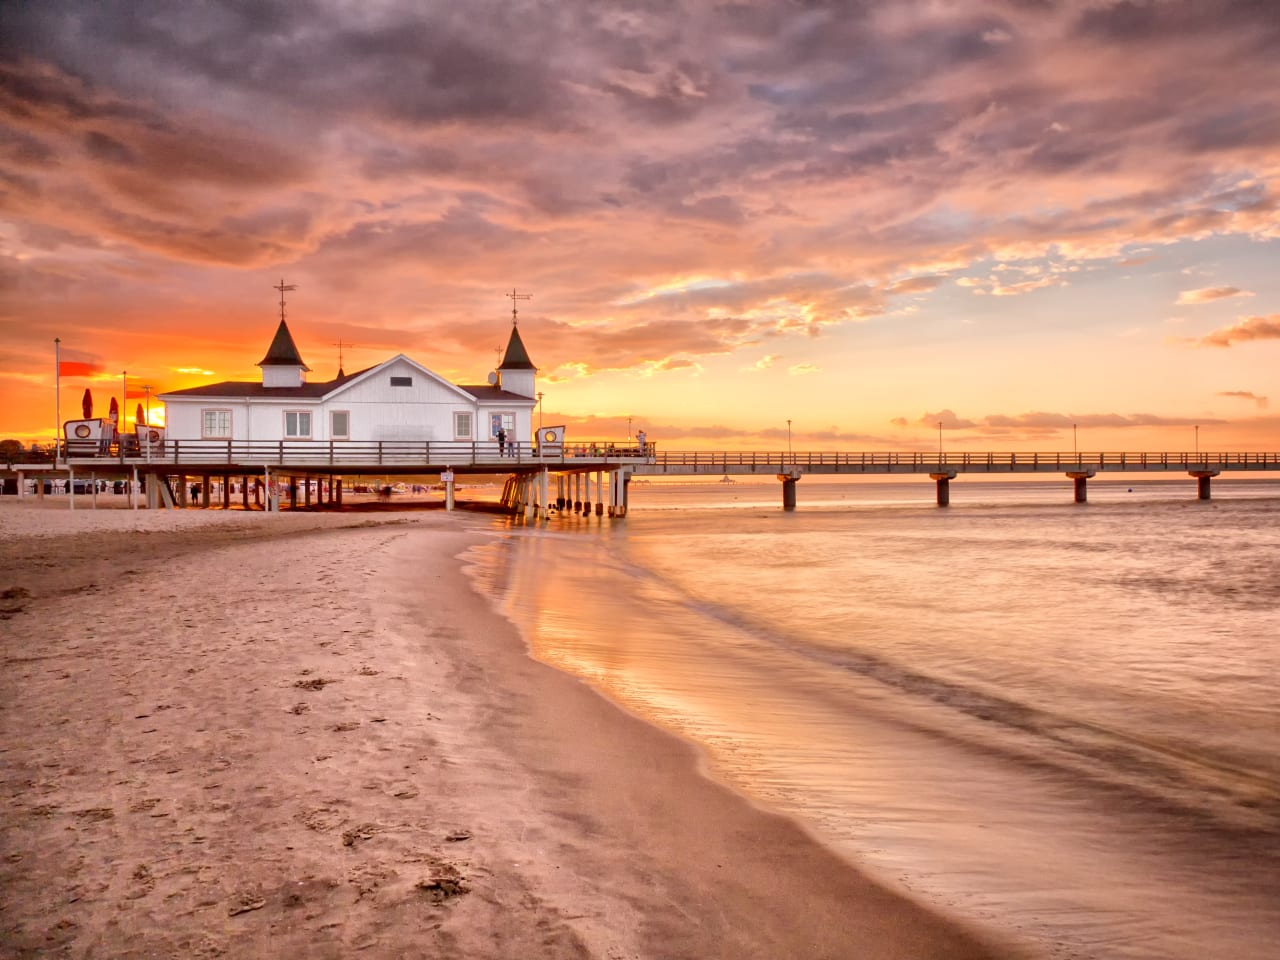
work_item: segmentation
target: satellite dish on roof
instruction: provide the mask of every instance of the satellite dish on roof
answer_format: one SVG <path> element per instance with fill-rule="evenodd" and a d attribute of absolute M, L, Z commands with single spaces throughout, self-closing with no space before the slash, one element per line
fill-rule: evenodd
<path fill-rule="evenodd" d="M 496 372 L 491 371 L 488 375 L 487 380 L 490 385 L 496 385 L 498 382 L 498 376 Z"/>

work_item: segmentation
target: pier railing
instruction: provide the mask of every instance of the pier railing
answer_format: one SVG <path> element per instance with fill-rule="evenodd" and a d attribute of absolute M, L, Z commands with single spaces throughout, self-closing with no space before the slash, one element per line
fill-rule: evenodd
<path fill-rule="evenodd" d="M 638 445 L 605 441 L 586 441 L 539 446 L 531 443 L 508 443 L 501 446 L 495 441 L 326 441 L 304 440 L 255 441 L 166 439 L 139 445 L 133 437 L 125 437 L 126 443 L 115 441 L 103 446 L 94 441 L 64 441 L 59 448 L 59 461 L 103 463 L 107 461 L 140 466 L 147 464 L 215 468 L 219 467 L 274 466 L 353 468 L 450 466 L 491 468 L 495 472 L 503 472 L 512 466 L 554 463 L 584 459 L 622 463 L 643 461 L 652 448 L 650 443 L 644 451 Z"/>
<path fill-rule="evenodd" d="M 58 459 L 73 464 L 115 462 L 122 465 L 241 469 L 260 466 L 344 470 L 398 468 L 402 473 L 418 467 L 425 472 L 444 466 L 497 473 L 548 466 L 585 469 L 631 467 L 638 473 L 745 473 L 792 472 L 881 474 L 947 472 L 963 473 L 1201 471 L 1280 470 L 1280 452 L 1074 452 L 875 451 L 871 452 L 808 451 L 684 451 L 659 449 L 653 442 L 640 447 L 629 441 L 582 441 L 541 446 L 530 443 L 498 445 L 497 441 L 331 441 L 297 440 L 260 441 L 165 439 L 146 445 L 112 443 L 107 448 L 64 440 Z"/>
<path fill-rule="evenodd" d="M 1012 472 L 1020 468 L 1069 471 L 1077 470 L 1140 470 L 1145 468 L 1198 470 L 1208 468 L 1280 470 L 1280 453 L 1232 452 L 946 452 L 867 452 L 715 451 L 655 451 L 649 462 L 658 467 L 783 467 L 828 469 L 842 467 L 888 473 L 893 467 L 918 472 L 940 467 L 955 469 L 974 468 L 995 472 L 1005 468 Z"/>

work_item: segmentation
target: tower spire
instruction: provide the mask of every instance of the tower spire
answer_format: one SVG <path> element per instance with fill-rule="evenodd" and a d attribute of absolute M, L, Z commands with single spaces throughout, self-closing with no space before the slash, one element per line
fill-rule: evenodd
<path fill-rule="evenodd" d="M 284 295 L 286 291 L 292 291 L 297 289 L 297 284 L 286 284 L 282 277 L 280 283 L 272 287 L 280 292 L 280 318 L 282 323 L 284 322 L 286 313 L 285 308 L 286 303 Z"/>

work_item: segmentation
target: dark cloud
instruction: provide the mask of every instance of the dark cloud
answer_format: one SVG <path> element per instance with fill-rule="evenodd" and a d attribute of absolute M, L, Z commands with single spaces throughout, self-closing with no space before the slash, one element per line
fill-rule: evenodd
<path fill-rule="evenodd" d="M 1251 401 L 1260 409 L 1264 409 L 1268 407 L 1269 403 L 1268 397 L 1258 395 L 1251 391 L 1237 390 L 1232 391 L 1220 391 L 1215 395 L 1225 397 L 1243 399 Z"/>
<path fill-rule="evenodd" d="M 1180 127 L 1174 138 L 1178 146 L 1194 152 L 1234 151 L 1243 148 L 1271 148 L 1280 142 L 1280 117 L 1273 102 L 1260 101 L 1239 105 L 1227 110 L 1218 110 L 1206 115 L 1195 116 Z"/>
<path fill-rule="evenodd" d="M 1089 428 L 1133 428 L 1194 425 L 1208 423 L 1219 424 L 1225 421 L 1201 417 L 1170 417 L 1144 413 L 1126 415 L 1113 413 L 1091 414 L 1064 414 L 1049 412 L 1031 412 L 1013 415 L 993 414 L 977 419 L 962 418 L 947 408 L 936 413 L 926 413 L 912 422 L 902 417 L 894 418 L 891 423 L 902 428 L 911 425 L 936 429 L 940 421 L 944 430 L 972 430 L 988 434 L 1002 434 L 1012 431 L 1026 431 L 1047 432 L 1067 430 L 1074 427 Z"/>
<path fill-rule="evenodd" d="M 136 165 L 138 158 L 134 151 L 124 144 L 112 137 L 97 130 L 90 130 L 85 134 L 84 141 L 86 151 L 96 160 L 119 165 Z"/>
<path fill-rule="evenodd" d="M 542 112 L 549 99 L 552 56 L 532 43 L 491 43 L 488 37 L 538 34 L 544 21 L 530 19 L 517 6 L 478 2 L 420 17 L 414 7 L 387 6 L 367 17 L 344 19 L 337 4 L 270 0 L 248 3 L 189 2 L 177 8 L 165 3 L 125 2 L 87 4 L 52 0 L 42 12 L 17 19 L 28 54 L 38 51 L 93 80 L 159 99 L 163 75 L 177 72 L 221 88 L 297 105 L 367 114 L 406 124 L 470 119 L 521 120 Z"/>
<path fill-rule="evenodd" d="M 951 409 L 944 409 L 936 412 L 926 412 L 914 421 L 916 425 L 935 428 L 941 425 L 941 429 L 965 429 L 977 426 L 978 422 L 960 417 Z"/>
<path fill-rule="evenodd" d="M 1076 32 L 1088 41 L 1127 45 L 1182 38 L 1188 36 L 1232 33 L 1243 40 L 1280 35 L 1280 26 L 1272 0 L 1119 0 L 1114 2 L 1088 6 L 1080 15 L 1075 27 Z"/>

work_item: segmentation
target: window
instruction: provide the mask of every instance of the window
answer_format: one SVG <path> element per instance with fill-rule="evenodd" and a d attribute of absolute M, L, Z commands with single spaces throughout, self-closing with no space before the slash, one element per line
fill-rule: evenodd
<path fill-rule="evenodd" d="M 515 417 L 514 413 L 506 412 L 499 413 L 495 412 L 490 414 L 490 434 L 491 438 L 496 438 L 500 429 L 505 431 L 505 435 L 509 438 L 514 437 L 515 423 Z"/>
<path fill-rule="evenodd" d="M 208 439 L 230 439 L 232 435 L 231 416 L 231 411 L 223 409 L 209 409 L 201 411 L 201 437 Z"/>
<path fill-rule="evenodd" d="M 331 411 L 330 435 L 332 439 L 349 439 L 350 434 L 349 425 L 349 411 Z"/>
<path fill-rule="evenodd" d="M 472 412 L 454 412 L 455 435 L 455 439 L 464 440 L 471 440 L 473 435 L 472 426 Z"/>
<path fill-rule="evenodd" d="M 413 383 L 411 376 L 390 376 L 390 385 L 393 387 L 412 387 Z"/>
<path fill-rule="evenodd" d="M 285 438 L 297 438 L 308 439 L 312 436 L 311 425 L 311 411 L 285 411 Z"/>

